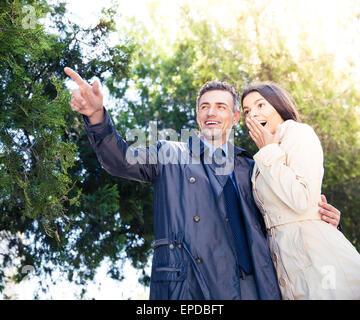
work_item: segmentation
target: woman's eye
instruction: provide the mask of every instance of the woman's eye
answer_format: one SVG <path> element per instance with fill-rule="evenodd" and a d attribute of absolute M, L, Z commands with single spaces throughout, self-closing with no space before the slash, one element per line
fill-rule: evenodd
<path fill-rule="evenodd" d="M 262 103 L 260 103 L 259 106 L 261 108 L 265 105 Z"/>

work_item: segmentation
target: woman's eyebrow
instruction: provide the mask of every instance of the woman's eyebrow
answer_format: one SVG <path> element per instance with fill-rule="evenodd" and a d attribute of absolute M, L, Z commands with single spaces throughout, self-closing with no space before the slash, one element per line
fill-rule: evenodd
<path fill-rule="evenodd" d="M 263 100 L 264 100 L 264 98 L 260 98 L 256 100 L 255 99 L 254 104 L 255 104 L 260 101 Z M 243 106 L 243 109 L 248 108 L 250 107 L 247 106 Z"/>

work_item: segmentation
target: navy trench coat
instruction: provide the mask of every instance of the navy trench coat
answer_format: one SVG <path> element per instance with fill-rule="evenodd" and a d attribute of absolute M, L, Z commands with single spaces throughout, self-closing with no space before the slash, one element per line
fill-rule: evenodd
<path fill-rule="evenodd" d="M 221 206 L 222 189 L 223 185 L 217 176 L 209 173 L 209 169 L 199 161 L 206 148 L 195 135 L 186 142 L 160 141 L 155 146 L 132 148 L 117 133 L 106 110 L 105 119 L 101 124 L 92 125 L 84 118 L 89 139 L 103 168 L 112 175 L 154 184 L 154 251 L 151 276 L 150 299 L 199 299 L 217 299 L 222 300 L 241 299 L 239 283 L 240 276 L 236 261 L 235 249 L 225 208 Z M 244 221 L 259 299 L 281 299 L 276 273 L 273 266 L 263 222 L 252 196 L 251 175 L 253 164 L 251 157 L 245 150 L 234 147 L 234 172 L 240 195 Z M 177 160 L 165 161 L 169 154 L 178 156 Z M 136 158 L 136 162 L 127 157 L 131 154 Z M 195 144 L 201 147 L 194 148 Z"/>

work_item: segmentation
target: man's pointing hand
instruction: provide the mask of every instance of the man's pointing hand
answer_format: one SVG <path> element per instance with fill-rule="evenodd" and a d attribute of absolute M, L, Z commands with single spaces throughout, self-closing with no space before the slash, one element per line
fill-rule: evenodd
<path fill-rule="evenodd" d="M 66 67 L 64 71 L 79 87 L 78 89 L 72 90 L 72 94 L 71 105 L 72 109 L 88 117 L 91 124 L 95 124 L 103 121 L 104 117 L 103 102 L 103 96 L 100 90 L 100 86 L 99 81 L 95 80 L 92 86 L 82 79 L 81 76 L 74 71 L 70 68 Z"/>

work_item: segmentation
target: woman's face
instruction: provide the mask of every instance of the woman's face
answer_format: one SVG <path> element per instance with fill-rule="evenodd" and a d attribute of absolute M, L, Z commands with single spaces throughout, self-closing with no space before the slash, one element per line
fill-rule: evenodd
<path fill-rule="evenodd" d="M 252 91 L 243 99 L 243 110 L 245 118 L 251 117 L 255 119 L 266 128 L 271 132 L 269 133 L 275 134 L 278 125 L 283 123 L 284 121 L 276 110 L 261 94 L 256 91 Z"/>

